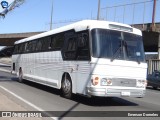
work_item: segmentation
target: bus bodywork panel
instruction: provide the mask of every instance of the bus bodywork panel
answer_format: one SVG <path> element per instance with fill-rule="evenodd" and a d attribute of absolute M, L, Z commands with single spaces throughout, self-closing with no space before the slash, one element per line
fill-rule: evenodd
<path fill-rule="evenodd" d="M 92 64 L 92 70 L 91 79 L 95 79 L 97 76 L 99 79 L 97 86 L 92 84 L 88 86 L 88 91 L 87 91 L 89 95 L 98 96 L 127 96 L 138 97 L 142 97 L 146 94 L 145 93 L 146 86 L 139 83 L 138 84 L 139 80 L 142 80 L 144 82 L 146 79 L 146 75 L 145 77 L 147 70 L 146 72 L 147 67 L 146 63 L 142 63 L 138 64 L 137 62 L 133 63 L 134 62 L 126 61 L 116 60 L 112 62 L 108 59 L 93 59 Z M 107 85 L 106 84 L 108 83 L 103 83 L 102 84 L 103 80 L 110 80 L 111 83 Z M 126 95 L 125 93 L 126 91 Z"/>
<path fill-rule="evenodd" d="M 144 74 L 146 74 L 146 70 L 147 66 L 143 63 L 139 64 L 136 61 L 134 64 L 128 61 L 119 62 L 119 60 L 116 60 L 112 62 L 108 59 L 102 59 L 104 60 L 97 59 L 93 59 L 93 61 L 91 62 L 81 62 L 83 61 L 75 62 L 72 61 L 62 62 L 62 58 L 60 58 L 60 54 L 62 54 L 57 52 L 57 54 L 47 53 L 47 55 L 44 59 L 45 54 L 35 53 L 34 52 L 30 59 L 27 55 L 28 54 L 25 55 L 16 62 L 15 63 L 18 67 L 15 68 L 23 67 L 24 77 L 24 78 L 33 81 L 46 85 L 60 89 L 61 87 L 61 81 L 63 73 L 68 72 L 72 80 L 73 84 L 77 85 L 73 87 L 73 93 L 84 94 L 84 95 L 105 96 L 121 96 L 122 91 L 126 92 L 126 91 L 131 93 L 130 96 L 137 96 L 137 97 L 144 96 L 145 93 L 143 92 L 145 89 L 144 87 L 137 90 L 137 80 L 145 80 Z M 108 78 L 113 80 L 112 82 L 112 86 L 107 86 L 101 85 L 101 79 L 103 79 L 104 78 Z M 95 77 L 99 77 L 99 82 L 97 86 L 93 86 L 91 82 L 92 78 Z M 18 72 L 18 68 L 16 71 Z M 135 95 L 133 95 L 134 93 L 135 91 Z"/>

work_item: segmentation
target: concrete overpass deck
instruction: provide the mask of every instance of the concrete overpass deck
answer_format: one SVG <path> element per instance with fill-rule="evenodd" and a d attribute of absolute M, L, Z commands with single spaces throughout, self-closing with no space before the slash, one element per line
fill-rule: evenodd
<path fill-rule="evenodd" d="M 43 33 L 41 32 L 30 32 L 26 33 L 18 33 L 4 34 L 0 34 L 0 46 L 13 46 L 14 42 L 21 39 L 32 36 L 38 34 Z"/>

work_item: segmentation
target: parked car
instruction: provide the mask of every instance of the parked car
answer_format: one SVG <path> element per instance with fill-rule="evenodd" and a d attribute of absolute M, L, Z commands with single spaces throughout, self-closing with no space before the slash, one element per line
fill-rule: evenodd
<path fill-rule="evenodd" d="M 154 71 L 151 75 L 150 73 L 147 77 L 148 82 L 148 86 L 152 86 L 154 90 L 155 88 L 156 90 L 159 86 L 160 88 L 160 71 L 156 71 L 158 70 Z"/>

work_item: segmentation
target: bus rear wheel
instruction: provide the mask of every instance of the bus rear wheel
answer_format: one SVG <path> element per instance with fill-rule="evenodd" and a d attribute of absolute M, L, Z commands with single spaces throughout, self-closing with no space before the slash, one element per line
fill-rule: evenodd
<path fill-rule="evenodd" d="M 21 84 L 23 81 L 23 72 L 21 67 L 19 70 L 18 79 L 18 80 Z"/>
<path fill-rule="evenodd" d="M 62 96 L 68 99 L 71 99 L 72 97 L 72 83 L 70 78 L 66 75 L 65 75 L 62 80 L 62 84 L 61 88 L 62 92 Z"/>

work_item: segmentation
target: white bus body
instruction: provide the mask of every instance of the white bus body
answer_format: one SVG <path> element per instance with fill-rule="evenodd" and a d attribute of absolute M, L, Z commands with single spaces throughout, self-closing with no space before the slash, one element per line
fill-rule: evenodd
<path fill-rule="evenodd" d="M 123 24 L 105 21 L 88 20 L 84 20 L 79 22 L 69 25 L 37 35 L 17 41 L 15 43 L 15 48 L 14 53 L 12 57 L 12 68 L 19 78 L 20 83 L 24 79 L 42 84 L 59 89 L 62 89 L 63 95 L 67 98 L 71 97 L 72 93 L 76 94 L 80 94 L 90 96 L 102 96 L 100 97 L 116 96 L 121 97 L 125 96 L 136 97 L 142 97 L 145 95 L 146 85 L 146 81 L 147 65 L 144 59 L 144 54 L 142 38 L 142 34 L 140 30 L 131 27 L 131 26 Z"/>

